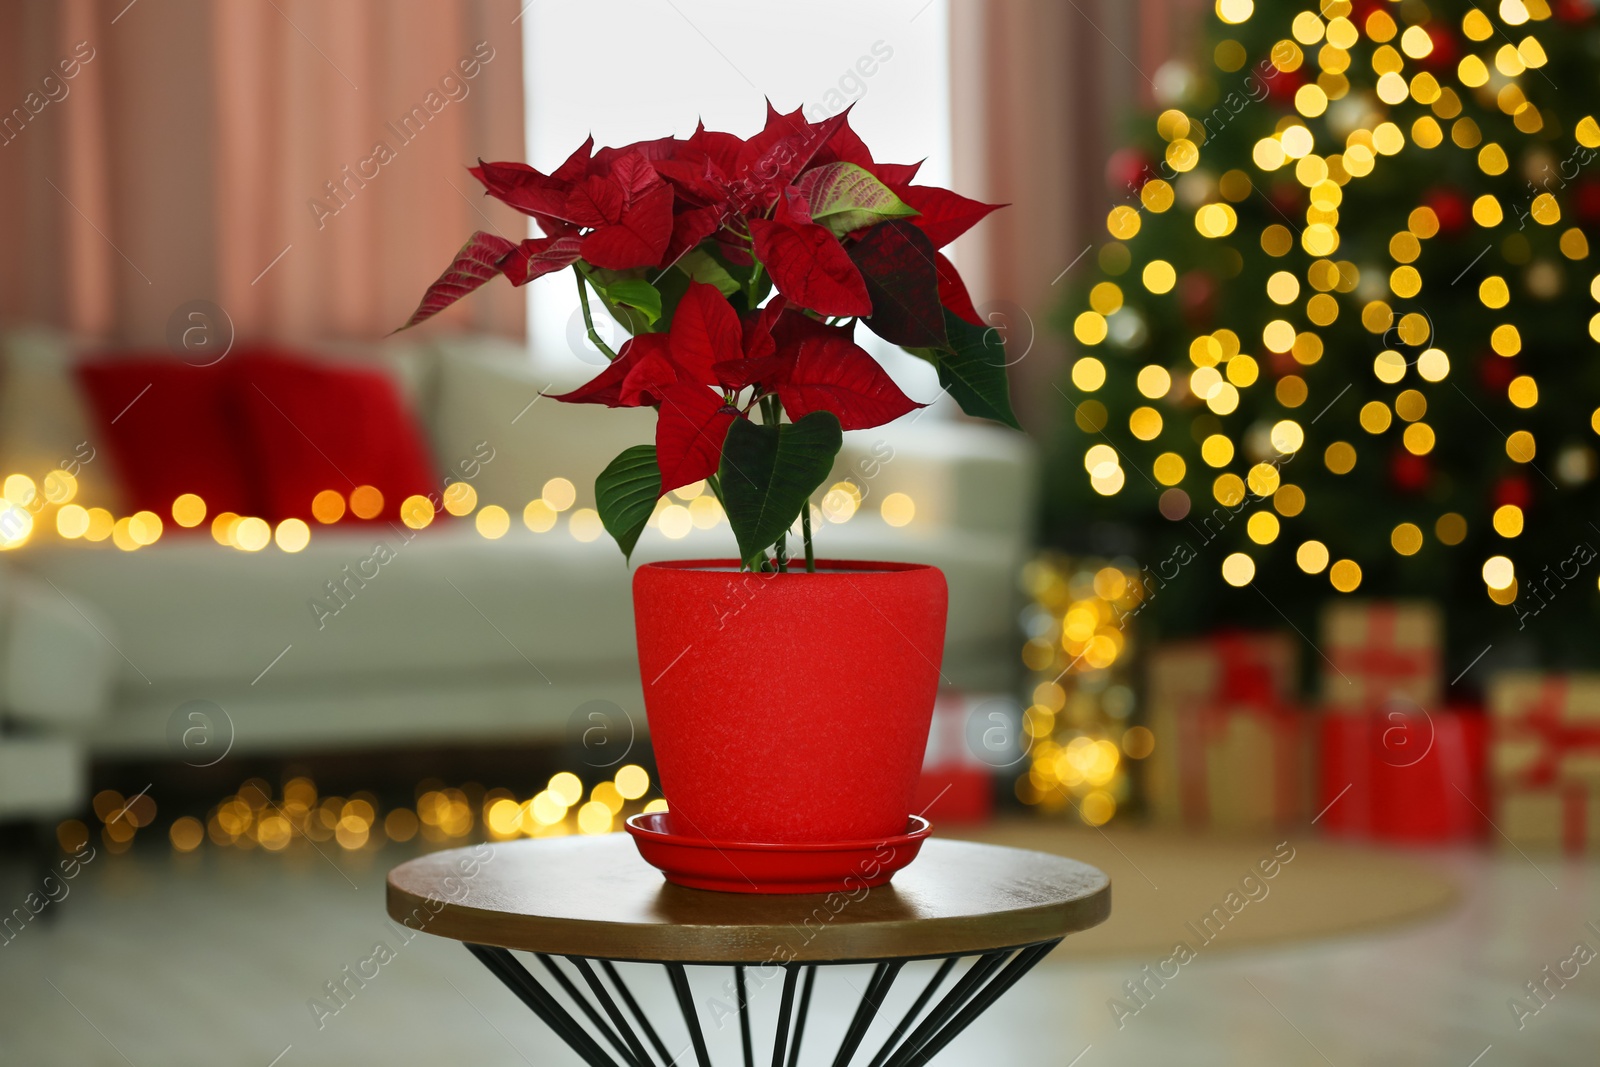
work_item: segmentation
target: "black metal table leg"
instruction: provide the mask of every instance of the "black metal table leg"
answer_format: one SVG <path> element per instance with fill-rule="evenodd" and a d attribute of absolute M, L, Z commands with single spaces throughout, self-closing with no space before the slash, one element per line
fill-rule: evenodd
<path fill-rule="evenodd" d="M 735 965 L 736 993 L 744 1063 L 745 1067 L 754 1067 L 754 1056 L 748 1002 L 748 997 L 744 965 Z"/>
<path fill-rule="evenodd" d="M 847 1067 L 876 1015 L 885 994 L 904 965 L 905 961 L 887 961 L 878 964 L 864 994 L 833 1062 L 833 1067 Z"/>
<path fill-rule="evenodd" d="M 630 1067 L 648 1067 L 648 1063 L 636 1061 L 626 1042 L 606 1024 L 599 1011 L 584 998 L 569 977 L 562 972 L 550 956 L 539 952 L 536 957 L 565 993 L 581 1010 L 598 1033 L 607 1040 Z"/>
<path fill-rule="evenodd" d="M 670 1067 L 675 1060 L 656 1030 L 640 1007 L 628 986 L 610 960 L 599 960 L 600 966 L 615 987 L 634 1018 L 658 1055 L 662 1067 Z"/>
<path fill-rule="evenodd" d="M 616 1063 L 582 1028 L 506 949 L 467 943 L 467 948 L 575 1051 L 592 1067 L 619 1067 Z"/>
<path fill-rule="evenodd" d="M 629 1026 L 616 1003 L 586 959 L 578 957 L 567 957 L 583 978 L 610 1019 L 615 1030 L 626 1044 L 637 1067 L 651 1067 L 651 1062 L 638 1036 Z"/>
<path fill-rule="evenodd" d="M 691 1038 L 699 1067 L 712 1067 L 707 1047 L 683 964 L 670 963 L 665 966 Z"/>
<path fill-rule="evenodd" d="M 801 995 L 787 1067 L 797 1067 L 801 1044 L 809 1011 L 813 988 L 818 967 L 813 963 L 805 968 L 806 973 Z"/>
<path fill-rule="evenodd" d="M 688 1047 L 674 1056 L 611 960 L 566 957 L 582 982 L 574 982 L 556 960 L 546 954 L 534 953 L 555 983 L 576 1007 L 570 1010 L 506 949 L 469 943 L 467 948 L 591 1067 L 675 1067 Z M 934 997 L 952 975 L 961 956 L 946 956 L 872 1059 L 868 1067 L 925 1067 L 1057 945 L 1059 940 L 979 954 L 965 972 L 935 1004 Z M 772 1040 L 771 1067 L 797 1067 L 819 965 L 787 962 Z M 907 960 L 878 960 L 832 1061 L 833 1067 L 850 1067 Z M 662 964 L 687 1029 L 697 1067 L 714 1067 L 684 963 Z M 746 1067 L 754 1067 L 754 1040 L 748 985 L 743 964 L 735 967 L 742 1058 Z"/>
<path fill-rule="evenodd" d="M 1028 972 L 1039 961 L 1052 950 L 1057 942 L 1037 945 L 1019 950 L 1001 973 L 959 1010 L 943 1029 L 931 1037 L 905 1059 L 892 1061 L 905 1067 L 924 1067 L 930 1060 Z"/>
<path fill-rule="evenodd" d="M 979 985 L 997 970 L 1010 952 L 1003 951 L 979 956 L 952 989 L 940 1001 L 921 1024 L 917 1026 L 901 1046 L 885 1060 L 886 1067 L 903 1067 L 907 1051 L 919 1048 L 930 1039 L 959 1011 Z"/>
<path fill-rule="evenodd" d="M 868 1067 L 881 1067 L 900 1040 L 915 1021 L 928 1002 L 958 962 L 960 957 L 950 957 L 945 960 L 900 1022 L 892 1032 Z"/>
<path fill-rule="evenodd" d="M 784 1067 L 784 1054 L 789 1043 L 789 1035 L 796 983 L 800 968 L 789 963 L 785 968 L 785 974 L 773 1046 L 772 1067 Z"/>

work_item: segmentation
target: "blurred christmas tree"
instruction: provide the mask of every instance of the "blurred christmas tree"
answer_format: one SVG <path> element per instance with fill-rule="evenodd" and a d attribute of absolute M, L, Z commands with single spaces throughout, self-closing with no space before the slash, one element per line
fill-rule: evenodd
<path fill-rule="evenodd" d="M 1503 0 L 1497 6 L 1432 0 L 1296 3 L 1219 0 L 1199 68 L 1166 67 L 1156 81 L 1166 107 L 1107 168 L 1115 200 L 1094 274 L 1074 295 L 1064 322 L 1079 343 L 1046 499 L 1046 539 L 1073 550 L 1133 551 L 1145 566 L 1146 619 L 1167 635 L 1228 623 L 1288 620 L 1312 636 L 1316 605 L 1337 594 L 1432 597 L 1449 608 L 1452 662 L 1462 667 L 1492 641 L 1537 643 L 1547 661 L 1600 660 L 1589 627 L 1600 621 L 1600 503 L 1594 435 L 1600 432 L 1600 277 L 1590 251 L 1600 222 L 1600 23 L 1592 0 Z"/>

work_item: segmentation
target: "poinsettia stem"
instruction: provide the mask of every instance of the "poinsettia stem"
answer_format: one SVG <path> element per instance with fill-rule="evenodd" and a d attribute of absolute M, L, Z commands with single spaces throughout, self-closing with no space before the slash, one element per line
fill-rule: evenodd
<path fill-rule="evenodd" d="M 814 556 L 810 512 L 811 505 L 809 499 L 803 505 L 801 513 L 802 530 L 806 569 L 806 573 L 815 573 L 816 569 Z"/>
<path fill-rule="evenodd" d="M 760 398 L 764 424 L 776 426 L 781 422 L 782 406 L 779 398 L 776 394 L 770 393 Z M 786 543 L 787 532 L 780 534 L 774 545 L 776 568 L 779 573 L 787 573 L 788 556 Z"/>
<path fill-rule="evenodd" d="M 755 260 L 748 288 L 747 303 L 751 311 L 755 309 L 758 298 L 758 286 L 763 269 L 763 265 L 759 260 Z"/>
<path fill-rule="evenodd" d="M 595 328 L 588 298 L 586 279 L 580 270 L 575 265 L 574 269 L 578 288 L 583 317 L 589 339 L 610 360 L 616 360 L 617 354 L 601 338 Z"/>

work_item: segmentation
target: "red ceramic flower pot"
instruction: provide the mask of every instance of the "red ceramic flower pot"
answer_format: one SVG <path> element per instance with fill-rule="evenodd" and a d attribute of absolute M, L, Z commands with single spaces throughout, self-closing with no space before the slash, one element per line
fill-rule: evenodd
<path fill-rule="evenodd" d="M 741 574 L 731 561 L 684 561 L 641 565 L 633 577 L 636 628 L 647 715 L 671 829 L 674 834 L 737 842 L 800 843 L 862 841 L 905 833 L 924 754 L 942 661 L 948 589 L 939 569 L 915 564 L 818 561 L 818 573 Z"/>

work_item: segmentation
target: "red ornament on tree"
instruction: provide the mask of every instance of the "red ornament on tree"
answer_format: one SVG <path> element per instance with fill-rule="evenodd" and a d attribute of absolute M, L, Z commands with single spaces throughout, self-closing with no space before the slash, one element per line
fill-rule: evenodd
<path fill-rule="evenodd" d="M 1589 226 L 1600 226 L 1600 180 L 1590 178 L 1578 183 L 1573 195 L 1574 210 L 1579 222 Z"/>
<path fill-rule="evenodd" d="M 1518 372 L 1518 364 L 1515 358 L 1502 357 L 1487 351 L 1480 355 L 1478 362 L 1481 380 L 1486 391 L 1491 394 L 1503 394 Z"/>
<path fill-rule="evenodd" d="M 1440 235 L 1447 238 L 1458 236 L 1465 230 L 1470 219 L 1470 209 L 1464 196 L 1454 189 L 1441 187 L 1433 190 L 1424 197 L 1424 205 L 1432 209 L 1438 219 Z"/>
<path fill-rule="evenodd" d="M 1593 6 L 1585 0 L 1557 0 L 1553 7 L 1554 13 L 1558 19 L 1570 24 L 1579 24 L 1589 21 L 1595 13 Z"/>
<path fill-rule="evenodd" d="M 1276 76 L 1266 79 L 1267 92 L 1268 98 L 1279 104 L 1293 104 L 1297 90 L 1309 82 L 1302 68 L 1292 71 L 1279 71 Z"/>
<path fill-rule="evenodd" d="M 1193 328 L 1201 329 L 1208 326 L 1213 315 L 1217 286 L 1216 282 L 1207 272 L 1192 270 L 1182 274 L 1178 280 L 1178 294 L 1185 321 Z"/>
<path fill-rule="evenodd" d="M 1492 493 L 1492 502 L 1496 508 L 1509 505 L 1526 510 L 1531 502 L 1531 489 L 1528 481 L 1520 475 L 1512 474 L 1501 478 L 1496 484 Z"/>
<path fill-rule="evenodd" d="M 1148 181 L 1155 177 L 1150 157 L 1138 148 L 1129 147 L 1115 151 L 1107 161 L 1105 175 L 1108 188 L 1114 196 L 1132 195 L 1138 193 Z"/>
<path fill-rule="evenodd" d="M 1280 379 L 1287 376 L 1301 373 L 1302 368 L 1291 352 L 1271 352 L 1268 357 L 1270 370 L 1274 377 Z"/>
<path fill-rule="evenodd" d="M 1402 448 L 1396 450 L 1392 458 L 1390 471 L 1392 483 L 1398 490 L 1409 493 L 1421 492 L 1427 485 L 1431 476 L 1431 467 L 1426 457 L 1416 455 Z"/>
<path fill-rule="evenodd" d="M 1273 185 L 1268 192 L 1269 200 L 1279 212 L 1292 217 L 1303 215 L 1306 208 L 1304 187 L 1294 182 L 1281 182 Z"/>
<path fill-rule="evenodd" d="M 1455 36 L 1443 21 L 1433 21 L 1423 27 L 1432 42 L 1432 51 L 1418 62 L 1420 66 L 1430 71 L 1455 70 L 1461 55 L 1460 46 Z"/>

